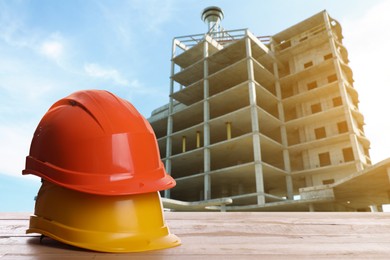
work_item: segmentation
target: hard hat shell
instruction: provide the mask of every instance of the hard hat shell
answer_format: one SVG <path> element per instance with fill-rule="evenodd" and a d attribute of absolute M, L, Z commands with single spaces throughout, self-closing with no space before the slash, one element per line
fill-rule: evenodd
<path fill-rule="evenodd" d="M 76 92 L 52 105 L 41 120 L 35 132 L 31 143 L 30 152 L 26 159 L 26 167 L 22 174 L 34 174 L 61 186 L 91 194 L 118 195 L 136 194 L 164 190 L 174 187 L 176 183 L 172 177 L 167 175 L 161 161 L 157 143 L 153 130 L 148 122 L 129 102 L 116 96 L 109 92 L 100 90 L 87 90 Z"/>
<path fill-rule="evenodd" d="M 91 250 L 105 252 L 135 252 L 168 248 L 180 245 L 180 239 L 169 232 L 164 220 L 159 192 L 131 195 L 107 196 L 84 193 L 66 188 L 44 181 L 39 191 L 35 206 L 35 215 L 30 217 L 29 229 L 25 233 L 39 233 L 67 244 Z"/>

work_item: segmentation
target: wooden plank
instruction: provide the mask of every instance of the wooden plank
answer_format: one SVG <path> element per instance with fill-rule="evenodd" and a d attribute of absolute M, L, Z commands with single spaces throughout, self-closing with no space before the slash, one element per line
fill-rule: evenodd
<path fill-rule="evenodd" d="M 171 231 L 182 239 L 182 246 L 169 249 L 139 253 L 113 254 L 97 253 L 62 244 L 46 237 L 40 245 L 39 235 L 25 235 L 25 230 L 28 225 L 28 214 L 18 215 L 13 219 L 11 214 L 6 215 L 0 212 L 0 257 L 7 259 L 25 259 L 29 258 L 44 259 L 65 259 L 69 258 L 88 259 L 105 259 L 110 256 L 120 259 L 128 258 L 145 259 L 197 259 L 202 258 L 247 259 L 258 259 L 262 258 L 271 259 L 301 258 L 306 259 L 320 258 L 339 259 L 365 259 L 380 258 L 387 259 L 390 252 L 390 216 L 385 213 L 292 213 L 278 212 L 274 213 L 246 212 L 223 213 L 217 212 L 165 212 L 166 220 Z"/>

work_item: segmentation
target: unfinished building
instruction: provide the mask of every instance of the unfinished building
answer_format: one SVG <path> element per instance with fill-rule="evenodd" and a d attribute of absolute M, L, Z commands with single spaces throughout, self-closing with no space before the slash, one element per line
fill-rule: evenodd
<path fill-rule="evenodd" d="M 208 33 L 177 37 L 173 41 L 169 98 L 169 103 L 153 111 L 149 120 L 157 137 L 161 156 L 167 171 L 177 182 L 177 187 L 165 192 L 165 197 L 185 201 L 205 201 L 218 198 L 231 198 L 234 202 L 225 208 L 232 211 L 259 210 L 267 211 L 310 210 L 342 211 L 357 210 L 380 210 L 381 205 L 389 202 L 389 184 L 390 162 L 386 160 L 376 165 L 372 165 L 369 153 L 370 143 L 363 132 L 364 119 L 358 108 L 358 94 L 353 85 L 353 75 L 348 63 L 348 53 L 342 42 L 343 37 L 340 24 L 325 11 L 319 13 L 272 36 L 257 37 L 247 29 L 225 30 L 219 25 L 224 13 L 217 7 L 208 7 L 204 11 L 201 18 L 209 24 Z"/>

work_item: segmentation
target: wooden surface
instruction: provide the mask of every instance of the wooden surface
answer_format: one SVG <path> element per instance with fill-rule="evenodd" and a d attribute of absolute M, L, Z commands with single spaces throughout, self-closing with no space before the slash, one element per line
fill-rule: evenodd
<path fill-rule="evenodd" d="M 28 224 L 29 214 L 17 213 L 0 213 L 0 259 L 127 259 L 289 259 L 390 259 L 390 213 L 261 213 L 179 212 L 165 212 L 165 217 L 171 231 L 182 239 L 182 245 L 178 247 L 162 250 L 141 253 L 111 254 L 88 251 L 65 245 L 45 237 L 41 245 L 38 235 L 24 234 Z"/>

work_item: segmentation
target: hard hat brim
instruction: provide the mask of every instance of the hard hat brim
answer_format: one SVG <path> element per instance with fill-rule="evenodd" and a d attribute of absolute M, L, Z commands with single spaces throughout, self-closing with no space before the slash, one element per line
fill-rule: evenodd
<path fill-rule="evenodd" d="M 137 252 L 164 249 L 179 246 L 181 243 L 180 239 L 175 235 L 169 233 L 168 227 L 163 227 L 159 230 L 153 230 L 153 234 L 142 234 L 142 235 L 131 233 L 115 233 L 99 232 L 80 230 L 76 230 L 72 227 L 68 227 L 57 222 L 48 220 L 37 216 L 30 216 L 30 227 L 26 232 L 27 234 L 32 233 L 39 233 L 63 243 L 82 248 L 95 251 L 116 253 Z M 42 225 L 46 230 L 41 229 Z M 55 235 L 57 234 L 61 234 L 61 236 Z"/>
<path fill-rule="evenodd" d="M 43 180 L 36 201 L 34 213 L 31 217 L 27 233 L 39 233 L 67 244 L 91 250 L 105 252 L 136 252 L 168 248 L 180 245 L 180 239 L 170 233 L 163 214 L 163 209 L 159 192 L 141 194 L 117 196 L 105 196 L 85 193 L 65 188 Z"/>
<path fill-rule="evenodd" d="M 122 173 L 107 175 L 95 173 L 96 174 L 91 173 L 85 174 L 64 169 L 46 162 L 42 162 L 30 156 L 26 156 L 26 169 L 22 171 L 22 175 L 33 174 L 53 183 L 70 189 L 91 194 L 106 195 L 127 195 L 145 193 L 164 190 L 172 188 L 177 184 L 171 176 L 166 174 L 163 164 L 160 161 L 160 167 L 154 171 L 135 176 L 130 173 Z M 90 184 L 90 179 L 93 179 L 94 183 Z M 161 176 L 159 179 L 152 176 Z"/>

